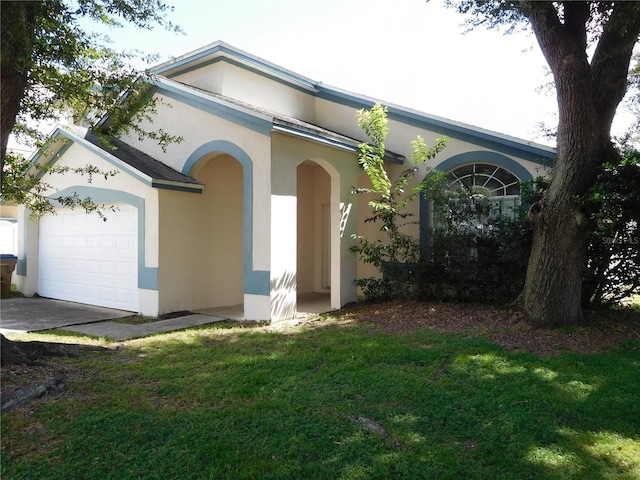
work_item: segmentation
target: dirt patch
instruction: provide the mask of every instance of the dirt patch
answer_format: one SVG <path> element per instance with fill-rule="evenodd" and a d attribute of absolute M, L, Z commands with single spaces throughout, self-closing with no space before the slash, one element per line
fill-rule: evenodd
<path fill-rule="evenodd" d="M 443 333 L 460 333 L 471 336 L 478 336 L 490 339 L 511 351 L 524 351 L 543 356 L 555 355 L 565 352 L 598 353 L 615 347 L 627 341 L 640 338 L 640 312 L 629 309 L 612 311 L 584 311 L 585 323 L 578 327 L 552 329 L 534 328 L 526 322 L 525 315 L 521 312 L 476 304 L 461 304 L 426 302 L 393 302 L 381 304 L 359 304 L 344 310 L 344 317 L 352 321 L 373 323 L 387 333 L 396 334 L 410 333 L 420 328 L 430 328 Z"/>

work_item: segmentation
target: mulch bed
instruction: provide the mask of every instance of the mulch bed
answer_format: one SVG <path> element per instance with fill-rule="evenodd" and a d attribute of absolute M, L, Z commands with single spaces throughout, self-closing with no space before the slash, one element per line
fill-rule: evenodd
<path fill-rule="evenodd" d="M 640 312 L 629 310 L 584 311 L 585 322 L 581 326 L 555 329 L 535 328 L 528 324 L 524 313 L 480 304 L 466 304 L 404 301 L 379 304 L 358 304 L 345 310 L 345 318 L 352 321 L 373 323 L 385 332 L 393 334 L 409 333 L 419 328 L 430 328 L 442 333 L 460 333 L 471 336 L 479 336 L 487 338 L 511 351 L 525 351 L 541 356 L 556 355 L 565 352 L 598 353 L 616 347 L 627 341 L 640 338 Z"/>

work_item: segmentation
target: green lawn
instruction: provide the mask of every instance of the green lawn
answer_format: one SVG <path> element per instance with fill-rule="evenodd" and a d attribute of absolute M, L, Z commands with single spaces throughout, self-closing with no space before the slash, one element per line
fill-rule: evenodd
<path fill-rule="evenodd" d="M 468 336 L 439 334 L 427 329 L 404 335 L 386 335 L 364 324 L 339 324 L 330 320 L 315 328 L 278 332 L 255 329 L 204 328 L 129 342 L 124 350 L 109 354 L 94 353 L 62 362 L 64 367 L 82 370 L 82 377 L 69 382 L 70 393 L 59 398 L 33 403 L 2 417 L 2 478 L 16 479 L 562 479 L 640 479 L 640 341 L 601 355 L 568 354 L 547 358 L 521 353 L 509 353 L 489 341 Z M 371 418 L 386 430 L 387 436 L 369 432 L 353 417 Z"/>

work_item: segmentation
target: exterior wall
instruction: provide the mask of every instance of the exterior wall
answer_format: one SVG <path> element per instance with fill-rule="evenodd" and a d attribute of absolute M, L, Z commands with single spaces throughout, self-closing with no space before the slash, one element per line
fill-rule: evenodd
<path fill-rule="evenodd" d="M 211 65 L 188 71 L 172 77 L 175 80 L 217 94 L 222 94 L 226 61 L 219 61 Z"/>
<path fill-rule="evenodd" d="M 283 82 L 240 67 L 223 60 L 214 63 L 199 69 L 180 74 L 173 79 L 205 90 L 239 100 L 258 107 L 313 123 L 315 119 L 315 98 L 300 87 L 296 88 Z"/>
<path fill-rule="evenodd" d="M 330 186 L 331 238 L 331 308 L 339 308 L 356 299 L 356 290 L 354 281 L 356 277 L 356 258 L 349 250 L 353 243 L 351 236 L 356 230 L 357 207 L 351 193 L 352 186 L 356 184 L 360 171 L 355 154 L 345 151 L 281 134 L 273 134 L 272 207 L 272 229 L 271 242 L 274 247 L 272 251 L 272 283 L 281 286 L 287 283 L 282 281 L 291 277 L 291 272 L 297 275 L 297 245 L 289 242 L 296 237 L 297 228 L 290 219 L 297 218 L 297 181 L 310 182 L 309 178 L 303 174 L 301 179 L 297 174 L 297 167 L 306 160 L 311 160 L 325 170 L 329 177 Z M 292 286 L 287 284 L 286 292 L 281 291 L 279 296 L 290 302 L 295 302 Z M 288 311 L 294 306 L 290 304 L 282 310 Z M 289 216 L 285 226 L 280 223 Z M 303 280 L 308 284 L 312 280 L 308 279 Z"/>
<path fill-rule="evenodd" d="M 138 268 L 138 281 L 140 292 L 140 313 L 157 316 L 158 310 L 157 298 L 158 238 L 158 203 L 157 190 L 144 184 L 121 169 L 114 168 L 114 164 L 75 143 L 70 143 L 62 149 L 60 162 L 69 167 L 81 167 L 90 164 L 102 170 L 117 170 L 116 175 L 107 179 L 99 175 L 94 176 L 90 184 L 82 177 L 70 174 L 62 175 L 45 175 L 44 180 L 52 186 L 51 195 L 59 194 L 64 195 L 76 192 L 82 197 L 89 196 L 97 203 L 104 204 L 108 207 L 111 202 L 123 202 L 132 204 L 138 208 L 139 227 L 138 244 L 139 257 Z M 30 220 L 27 212 L 23 208 L 19 218 L 20 224 L 18 246 L 17 280 L 20 291 L 29 296 L 37 293 L 38 277 L 38 222 Z"/>
<path fill-rule="evenodd" d="M 243 170 L 244 205 L 244 272 L 245 318 L 255 320 L 269 320 L 270 312 L 265 310 L 265 301 L 254 301 L 259 295 L 269 297 L 269 274 L 271 262 L 271 244 L 270 239 L 271 223 L 271 150 L 270 145 L 271 123 L 266 120 L 251 118 L 242 113 L 212 110 L 210 105 L 201 103 L 198 99 L 190 96 L 183 97 L 181 92 L 169 92 L 168 96 L 158 95 L 165 104 L 158 106 L 158 114 L 153 123 L 144 127 L 153 130 L 161 128 L 184 138 L 183 142 L 170 144 L 165 152 L 153 141 L 139 142 L 137 138 L 125 137 L 124 141 L 177 170 L 188 175 L 197 176 L 197 164 L 204 156 L 214 153 L 227 153 L 241 162 Z M 221 118 L 217 115 L 227 115 L 228 119 Z M 254 303 L 248 305 L 247 299 Z"/>
<path fill-rule="evenodd" d="M 243 303 L 243 189 L 242 166 L 231 156 L 223 154 L 204 158 L 195 178 L 206 184 L 203 194 L 195 194 L 166 190 L 160 192 L 160 250 L 159 289 L 162 293 L 160 307 L 161 313 L 185 310 L 210 308 Z"/>
<path fill-rule="evenodd" d="M 520 180 L 525 181 L 548 173 L 548 167 L 528 159 L 515 155 L 512 148 L 496 146 L 497 148 L 491 149 L 472 142 L 466 137 L 461 138 L 450 136 L 445 150 L 421 168 L 407 188 L 414 188 L 432 169 L 447 171 L 464 164 L 478 162 L 491 163 L 505 168 L 515 174 Z M 429 146 L 433 146 L 442 134 L 391 119 L 388 121 L 389 133 L 386 144 L 387 149 L 403 155 L 407 158 L 404 165 L 386 164 L 389 175 L 394 178 L 411 165 L 411 143 L 419 134 Z M 420 221 L 420 225 L 406 226 L 404 232 L 420 239 L 425 233 L 420 229 L 428 226 L 428 217 L 429 205 L 425 199 L 421 198 L 409 204 L 407 211 L 412 214 L 411 220 Z M 372 197 L 360 194 L 358 201 L 360 215 L 358 219 L 358 233 L 370 239 L 384 239 L 378 225 L 364 222 L 370 215 L 369 201 Z M 333 104 L 324 106 L 325 114 L 329 116 L 335 128 L 349 116 L 347 107 Z M 358 262 L 358 277 L 363 278 L 380 275 L 373 266 Z M 358 187 L 371 187 L 369 179 L 364 174 L 359 178 Z M 356 109 L 352 109 L 353 117 Z"/>
<path fill-rule="evenodd" d="M 39 246 L 38 223 L 30 218 L 29 213 L 24 206 L 19 206 L 18 211 L 18 219 L 19 225 L 18 230 L 17 253 L 18 261 L 11 280 L 16 282 L 17 290 L 27 296 L 32 296 L 37 293 L 38 281 L 38 250 Z"/>
<path fill-rule="evenodd" d="M 140 141 L 136 135 L 122 137 L 123 141 L 180 172 L 188 174 L 191 167 L 186 168 L 186 163 L 199 148 L 213 141 L 220 140 L 235 145 L 244 151 L 258 168 L 264 163 L 269 164 L 269 150 L 271 122 L 258 119 L 254 124 L 247 115 L 234 116 L 225 109 L 217 110 L 212 106 L 199 103 L 197 98 L 189 97 L 182 97 L 177 93 L 168 92 L 164 94 L 156 94 L 159 103 L 153 123 L 146 122 L 141 125 L 143 129 L 151 131 L 162 129 L 173 135 L 181 137 L 183 141 L 170 143 L 164 151 L 155 141 L 147 139 Z M 229 119 L 222 118 L 218 115 L 228 115 Z"/>

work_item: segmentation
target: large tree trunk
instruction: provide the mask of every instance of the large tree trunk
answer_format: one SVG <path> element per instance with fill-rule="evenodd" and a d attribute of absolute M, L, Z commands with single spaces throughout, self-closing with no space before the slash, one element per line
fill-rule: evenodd
<path fill-rule="evenodd" d="M 534 324 L 541 326 L 548 326 L 580 322 L 582 318 L 581 303 L 581 278 L 587 250 L 588 232 L 583 222 L 575 217 L 573 207 L 565 202 L 548 201 L 543 204 L 535 204 L 528 214 L 534 226 L 534 237 L 522 299 L 525 310 Z"/>
<path fill-rule="evenodd" d="M 0 191 L 2 191 L 2 176 L 9 136 L 16 122 L 16 118 L 20 111 L 21 103 L 27 89 L 29 78 L 29 71 L 33 62 L 32 52 L 35 38 L 37 19 L 42 6 L 40 1 L 2 1 L 0 7 L 1 20 L 1 33 L 0 44 L 2 49 L 1 58 L 0 113 L 1 111 L 0 130 L 1 149 L 0 154 Z"/>
<path fill-rule="evenodd" d="M 610 139 L 611 124 L 618 105 L 626 91 L 627 73 L 632 51 L 640 32 L 640 11 L 635 3 L 617 3 L 604 29 L 590 63 L 587 54 L 587 23 L 591 14 L 589 2 L 564 3 L 563 22 L 559 20 L 555 5 L 549 2 L 525 2 L 529 18 L 536 37 L 553 73 L 557 94 L 559 114 L 557 156 L 550 185 L 542 201 L 533 205 L 529 213 L 534 233 L 532 250 L 521 300 L 525 310 L 534 325 L 543 326 L 575 324 L 582 320 L 581 301 L 582 272 L 586 261 L 590 226 L 588 213 L 582 210 L 581 201 L 595 181 L 599 164 L 617 158 Z"/>

